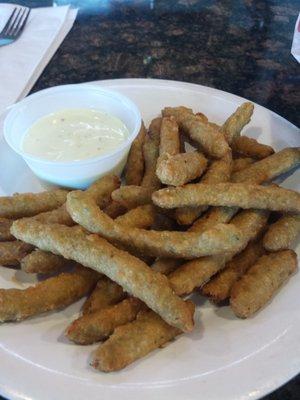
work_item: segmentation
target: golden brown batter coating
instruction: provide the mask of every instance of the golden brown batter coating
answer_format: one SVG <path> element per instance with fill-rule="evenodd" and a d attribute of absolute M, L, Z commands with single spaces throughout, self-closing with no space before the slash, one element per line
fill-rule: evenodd
<path fill-rule="evenodd" d="M 108 175 L 102 178 L 101 178 L 96 181 L 88 188 L 86 192 L 92 197 L 97 199 L 97 203 L 99 207 L 104 208 L 110 203 L 111 195 L 112 191 L 116 189 L 120 186 L 120 182 L 119 178 L 113 175 Z M 59 207 L 53 210 L 39 213 L 31 217 L 35 220 L 40 222 L 54 224 L 61 224 L 69 226 L 73 226 L 74 222 L 70 216 L 66 209 L 66 204 L 64 204 Z"/>
<path fill-rule="evenodd" d="M 180 126 L 183 130 L 191 139 L 197 143 L 202 151 L 208 156 L 214 158 L 221 158 L 225 156 L 230 150 L 230 149 L 222 133 L 216 128 L 210 124 L 199 121 L 194 115 L 187 114 L 180 122 Z"/>
<path fill-rule="evenodd" d="M 165 275 L 167 275 L 172 272 L 180 265 L 183 263 L 183 260 L 171 258 L 159 258 L 152 264 L 151 268 L 157 272 L 159 272 Z"/>
<path fill-rule="evenodd" d="M 75 343 L 85 345 L 94 343 L 102 340 L 110 336 L 118 326 L 123 325 L 134 320 L 142 307 L 145 307 L 141 301 L 135 298 L 128 298 L 115 305 L 112 305 L 100 310 L 81 316 L 70 324 L 66 331 L 66 336 Z"/>
<path fill-rule="evenodd" d="M 226 182 L 230 180 L 231 173 L 232 167 L 232 157 L 230 151 L 227 155 L 220 159 L 212 161 L 204 176 L 203 176 L 200 183 L 215 183 Z M 176 219 L 179 224 L 185 225 L 189 225 L 195 221 L 208 207 L 204 206 L 200 206 L 198 207 L 189 207 L 177 208 L 175 211 Z"/>
<path fill-rule="evenodd" d="M 145 170 L 143 179 L 141 183 L 141 186 L 155 190 L 161 187 L 161 183 L 156 175 L 156 165 L 159 154 L 160 134 L 161 122 L 161 118 L 155 118 L 150 124 L 149 129 L 144 141 L 143 148 L 143 152 L 145 163 Z"/>
<path fill-rule="evenodd" d="M 18 266 L 23 258 L 33 250 L 33 246 L 30 245 L 21 241 L 15 240 L 14 241 L 4 242 L 0 242 L 0 265 L 5 266 Z"/>
<path fill-rule="evenodd" d="M 122 224 L 128 228 L 133 227 L 144 229 L 150 228 L 155 222 L 156 218 L 156 211 L 155 207 L 151 204 L 147 204 L 134 208 L 130 210 L 126 213 L 116 218 L 115 222 Z"/>
<path fill-rule="evenodd" d="M 233 160 L 232 165 L 232 173 L 234 173 L 242 170 L 248 167 L 256 161 L 256 160 L 250 157 L 240 157 L 242 158 L 237 158 Z"/>
<path fill-rule="evenodd" d="M 10 228 L 13 222 L 13 220 L 4 218 L 0 218 L 0 241 L 9 241 L 14 240 L 14 238 L 11 234 L 10 232 Z"/>
<path fill-rule="evenodd" d="M 53 190 L 39 193 L 28 193 L 16 194 L 12 196 L 4 197 L 0 197 L 0 217 L 9 218 L 14 218 L 27 217 L 35 215 L 42 212 L 52 210 L 57 208 L 65 202 L 68 191 L 64 190 Z"/>
<path fill-rule="evenodd" d="M 162 111 L 163 118 L 164 117 L 168 117 L 172 116 L 175 117 L 176 121 L 180 122 L 183 117 L 187 114 L 189 114 L 193 115 L 193 110 L 184 106 L 180 106 L 176 107 L 165 107 Z M 194 115 L 200 120 L 204 122 L 207 122 L 208 120 L 209 119 L 205 118 L 197 113 Z"/>
<path fill-rule="evenodd" d="M 29 317 L 49 311 L 63 308 L 71 304 L 87 294 L 94 286 L 99 278 L 98 273 L 87 268 L 77 266 L 74 272 L 67 273 L 63 273 L 55 277 L 49 278 L 33 286 L 26 289 L 0 289 L 0 322 L 11 321 L 19 321 Z"/>
<path fill-rule="evenodd" d="M 144 170 L 144 163 L 143 146 L 146 134 L 146 130 L 143 121 L 140 130 L 137 136 L 134 140 L 131 146 L 128 157 L 127 162 L 125 169 L 125 180 L 127 185 L 140 185 L 143 178 Z"/>
<path fill-rule="evenodd" d="M 187 153 L 181 153 L 170 157 L 166 155 L 161 157 L 157 165 L 156 173 L 158 177 L 163 184 L 175 186 L 180 186 L 197 178 L 200 177 L 205 170 L 207 166 L 207 160 L 201 153 L 197 152 L 191 152 Z"/>
<path fill-rule="evenodd" d="M 117 189 L 112 192 L 112 199 L 128 210 L 135 208 L 139 206 L 152 203 L 151 196 L 153 192 L 153 188 L 138 186 L 129 186 L 125 185 Z"/>
<path fill-rule="evenodd" d="M 156 169 L 156 173 L 162 183 L 166 185 L 180 186 L 197 178 L 202 175 L 205 170 L 207 165 L 207 161 L 205 157 L 200 153 L 196 152 L 192 152 L 188 153 L 181 153 L 171 157 L 167 156 L 161 159 Z"/>
<path fill-rule="evenodd" d="M 191 331 L 193 327 L 193 318 L 183 300 L 176 296 L 170 287 L 167 278 L 161 274 L 153 271 L 142 261 L 126 252 L 119 250 L 102 238 L 95 235 L 86 236 L 85 234 L 68 227 L 60 225 L 50 225 L 28 220 L 21 220 L 14 222 L 12 228 L 12 233 L 17 237 L 21 238 L 25 241 L 35 245 L 43 250 L 52 252 L 73 260 L 87 267 L 92 268 L 108 277 L 122 286 L 124 290 L 143 301 L 169 323 L 184 331 Z"/>
<path fill-rule="evenodd" d="M 280 250 L 287 249 L 291 246 L 299 234 L 300 232 L 300 215 L 283 215 L 279 220 L 270 226 L 263 239 L 263 244 L 266 250 L 271 251 L 276 251 Z"/>
<path fill-rule="evenodd" d="M 164 256 L 191 258 L 214 254 L 224 251 L 232 251 L 240 246 L 239 238 L 240 232 L 232 226 L 220 224 L 212 229 L 201 234 L 191 232 L 161 231 L 146 230 L 135 228 L 128 229 L 122 225 L 117 223 L 111 219 L 97 207 L 93 200 L 85 192 L 75 191 L 69 194 L 67 207 L 69 212 L 74 220 L 91 232 L 100 234 L 109 239 L 122 243 L 128 247 L 138 249 L 146 254 L 159 257 Z"/>
<path fill-rule="evenodd" d="M 251 316 L 261 308 L 274 296 L 276 292 L 297 268 L 297 256 L 295 252 L 291 250 L 284 250 L 277 252 L 262 256 L 247 272 L 240 280 L 235 283 L 231 291 L 230 304 L 233 311 L 238 317 L 247 318 Z"/>
<path fill-rule="evenodd" d="M 231 180 L 234 182 L 242 182 L 257 183 L 257 184 L 270 181 L 279 176 L 299 166 L 300 164 L 300 147 L 296 148 L 286 148 L 262 160 L 258 161 L 241 171 L 237 172 L 233 174 Z"/>
<path fill-rule="evenodd" d="M 202 217 L 195 221 L 193 225 L 187 230 L 190 232 L 201 233 L 212 228 L 216 225 L 220 223 L 228 223 L 237 212 L 239 208 L 217 207 L 213 207 Z M 158 258 L 152 265 L 153 269 L 166 275 L 168 275 L 175 270 L 184 263 L 184 260 L 177 259 L 173 258 Z"/>
<path fill-rule="evenodd" d="M 96 287 L 91 294 L 86 300 L 83 306 L 82 310 L 83 314 L 88 314 L 100 310 L 109 306 L 117 303 L 125 298 L 126 294 L 123 290 L 121 286 L 109 279 L 103 276 L 97 283 Z"/>
<path fill-rule="evenodd" d="M 237 109 L 225 122 L 222 127 L 222 132 L 223 132 L 228 143 L 231 145 L 232 143 L 240 134 L 245 125 L 246 125 L 250 122 L 252 114 L 253 114 L 254 106 L 251 102 L 246 102 L 237 108 Z"/>
<path fill-rule="evenodd" d="M 294 191 L 275 186 L 266 186 L 244 183 L 232 183 L 204 184 L 200 183 L 198 184 L 191 184 L 178 188 L 166 188 L 153 193 L 152 198 L 153 202 L 158 206 L 166 208 L 173 208 L 185 206 L 200 206 L 204 205 L 234 207 L 238 207 L 246 209 L 255 208 L 268 209 L 274 211 L 279 211 L 300 213 L 300 194 Z"/>
<path fill-rule="evenodd" d="M 202 233 L 205 231 L 210 229 L 217 224 L 222 223 L 228 223 L 237 212 L 239 208 L 235 207 L 211 207 L 202 217 L 195 221 L 193 225 L 188 230 L 192 232 Z"/>
<path fill-rule="evenodd" d="M 245 156 L 254 158 L 259 159 L 263 159 L 273 154 L 274 150 L 272 147 L 258 142 L 256 139 L 245 136 L 239 136 L 232 141 L 231 147 L 234 152 Z"/>
<path fill-rule="evenodd" d="M 188 110 L 183 107 L 172 108 L 166 107 L 162 112 L 163 116 L 174 116 L 180 128 L 186 134 L 199 146 L 201 151 L 206 155 L 213 158 L 221 158 L 227 154 L 230 149 L 222 133 L 213 125 L 207 122 L 202 121 Z"/>
<path fill-rule="evenodd" d="M 204 284 L 215 274 L 224 267 L 226 262 L 233 258 L 239 251 L 235 251 L 237 252 L 225 253 L 215 256 L 205 257 L 189 261 L 181 265 L 173 272 L 168 275 L 169 282 L 176 293 L 180 294 L 190 294 L 196 287 L 200 287 Z M 241 212 L 234 217 L 229 225 L 234 225 L 238 227 L 243 234 L 243 246 L 240 251 L 245 248 L 248 242 L 256 238 L 261 232 L 265 225 L 266 225 L 269 213 L 262 210 L 249 210 Z"/>
<path fill-rule="evenodd" d="M 215 274 L 225 266 L 225 263 L 231 259 L 232 255 L 230 254 L 225 255 L 225 253 L 220 255 L 203 257 L 186 262 L 180 266 L 173 272 L 168 276 L 171 285 L 174 291 L 180 295 L 190 294 L 195 288 L 200 287 L 204 284 Z"/>
<path fill-rule="evenodd" d="M 230 261 L 225 265 L 224 269 L 220 271 L 220 272 L 201 288 L 201 293 L 217 303 L 223 302 L 230 297 L 231 289 L 233 285 L 256 261 L 259 257 L 263 255 L 264 251 L 263 247 L 261 242 L 251 242 L 241 253 L 237 255 Z"/>
<path fill-rule="evenodd" d="M 162 118 L 160 132 L 159 158 L 166 155 L 170 157 L 180 153 L 180 141 L 179 130 L 178 125 L 174 117 L 170 116 L 171 117 L 166 117 Z M 159 159 L 158 162 L 159 164 Z"/>
<path fill-rule="evenodd" d="M 21 261 L 21 269 L 25 272 L 30 273 L 49 274 L 57 272 L 70 265 L 70 261 L 65 259 L 58 255 L 57 255 L 37 249 L 32 252 L 26 255 Z"/>
<path fill-rule="evenodd" d="M 204 171 L 207 165 L 207 160 L 203 155 L 197 152 L 184 153 L 180 153 L 180 141 L 178 124 L 173 116 L 168 117 L 164 117 L 161 124 L 160 137 L 159 156 L 157 161 L 156 170 L 156 174 L 162 183 L 164 184 L 176 186 L 182 185 L 200 176 Z"/>
<path fill-rule="evenodd" d="M 75 224 L 66 209 L 66 204 L 63 204 L 63 205 L 56 209 L 51 211 L 40 213 L 30 218 L 36 219 L 34 220 L 45 223 L 55 223 L 62 224 L 68 226 L 72 226 Z"/>
<path fill-rule="evenodd" d="M 112 200 L 103 210 L 104 212 L 112 218 L 114 219 L 122 215 L 127 211 L 126 207 L 123 206 L 117 202 Z"/>
<path fill-rule="evenodd" d="M 151 310 L 143 310 L 138 315 L 137 320 L 118 327 L 106 342 L 99 347 L 95 353 L 91 364 L 95 368 L 105 372 L 117 371 L 125 367 L 138 359 L 143 357 L 152 351 L 162 346 L 181 333 L 178 329 L 170 326 Z M 190 312 L 194 313 L 195 305 L 191 302 L 187 302 Z"/>

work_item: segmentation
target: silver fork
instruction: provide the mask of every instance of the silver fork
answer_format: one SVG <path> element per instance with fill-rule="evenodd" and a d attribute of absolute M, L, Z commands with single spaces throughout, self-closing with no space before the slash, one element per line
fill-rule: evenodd
<path fill-rule="evenodd" d="M 26 7 L 25 8 L 21 7 L 22 8 L 15 7 L 6 24 L 3 29 L 0 33 L 0 46 L 8 45 L 18 39 L 22 33 L 26 24 L 28 17 L 30 13 L 31 9 Z"/>

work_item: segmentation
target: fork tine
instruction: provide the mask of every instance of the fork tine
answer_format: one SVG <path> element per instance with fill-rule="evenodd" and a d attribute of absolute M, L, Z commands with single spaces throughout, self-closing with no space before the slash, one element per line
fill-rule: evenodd
<path fill-rule="evenodd" d="M 4 33 L 8 28 L 9 27 L 12 20 L 13 19 L 17 9 L 17 7 L 15 7 L 12 12 L 7 22 L 2 30 L 0 34 L 4 34 Z"/>
<path fill-rule="evenodd" d="M 23 18 L 27 10 L 27 8 L 23 8 L 25 9 L 22 9 L 22 13 L 21 13 L 19 18 L 16 22 L 13 30 L 11 33 L 12 36 L 14 36 L 18 35 L 19 30 L 22 25 L 23 21 Z"/>
<path fill-rule="evenodd" d="M 22 10 L 22 8 L 19 8 L 17 13 L 9 28 L 7 29 L 6 34 L 10 36 L 11 35 L 12 35 L 16 25 L 19 19 L 20 14 Z"/>
<path fill-rule="evenodd" d="M 26 13 L 25 17 L 18 28 L 18 32 L 17 30 L 16 34 L 18 37 L 22 32 L 26 24 L 28 18 L 31 11 L 31 9 L 27 9 L 27 15 Z M 22 16 L 23 18 L 24 13 Z"/>

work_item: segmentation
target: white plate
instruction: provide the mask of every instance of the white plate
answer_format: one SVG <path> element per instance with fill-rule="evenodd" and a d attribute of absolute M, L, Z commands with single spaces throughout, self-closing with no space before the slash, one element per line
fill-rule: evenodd
<path fill-rule="evenodd" d="M 5 324 L 0 327 L 0 356 L 1 362 L 0 393 L 11 399 L 33 399 L 42 400 L 70 399 L 74 400 L 94 398 L 104 400 L 167 399 L 179 400 L 204 398 L 208 400 L 236 400 L 257 399 L 284 383 L 300 371 L 300 332 L 299 295 L 300 275 L 296 274 L 282 289 L 271 303 L 254 317 L 247 320 L 238 320 L 227 307 L 216 308 L 200 297 L 196 299 L 198 303 L 196 328 L 191 335 L 182 336 L 162 350 L 156 351 L 120 372 L 107 374 L 94 371 L 88 364 L 91 352 L 98 346 L 77 346 L 69 343 L 64 339 L 63 332 L 80 308 L 80 303 L 75 304 L 62 311 L 31 319 L 18 324 Z M 147 124 L 165 106 L 185 105 L 206 113 L 211 120 L 222 123 L 244 99 L 218 90 L 197 85 L 168 81 L 137 79 L 99 81 L 102 86 L 121 92 L 137 103 Z M 278 149 L 288 146 L 299 146 L 299 133 L 296 127 L 272 112 L 257 105 L 251 122 L 244 132 Z M 39 191 L 41 187 L 22 160 L 11 152 L 0 137 L 0 191 L 10 194 L 16 191 Z M 0 287 L 26 287 L 17 282 L 14 271 L 0 267 Z M 284 187 L 299 188 L 299 172 L 285 180 Z"/>

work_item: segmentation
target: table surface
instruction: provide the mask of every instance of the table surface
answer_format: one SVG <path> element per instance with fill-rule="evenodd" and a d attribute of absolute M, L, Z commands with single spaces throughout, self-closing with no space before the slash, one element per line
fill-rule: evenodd
<path fill-rule="evenodd" d="M 290 52 L 294 28 L 299 10 L 299 3 L 295 0 L 177 0 L 56 0 L 55 5 L 71 4 L 79 9 L 78 16 L 73 28 L 44 71 L 34 87 L 33 91 L 56 85 L 105 79 L 124 78 L 155 78 L 185 81 L 212 87 L 236 94 L 258 103 L 268 108 L 297 125 L 300 121 L 299 108 L 300 104 L 299 85 L 300 81 L 299 66 Z M 300 375 L 278 390 L 264 398 L 264 400 L 298 400 L 300 396 Z M 51 6 L 54 2 L 47 0 L 26 0 L 24 1 L 9 1 L 33 7 L 42 6 Z"/>

